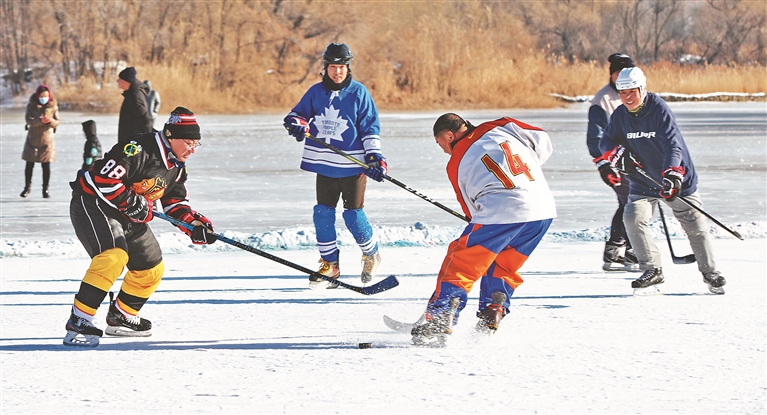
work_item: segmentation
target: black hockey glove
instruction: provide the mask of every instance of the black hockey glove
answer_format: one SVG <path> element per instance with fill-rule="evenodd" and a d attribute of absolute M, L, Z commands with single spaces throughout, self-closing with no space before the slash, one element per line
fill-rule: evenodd
<path fill-rule="evenodd" d="M 605 160 L 603 156 L 599 156 L 593 160 L 595 162 L 601 177 L 604 183 L 613 188 L 622 184 L 622 178 L 620 172 L 607 160 Z"/>
<path fill-rule="evenodd" d="M 684 177 L 684 172 L 681 167 L 672 167 L 667 169 L 663 173 L 663 178 L 662 182 L 663 188 L 660 192 L 660 196 L 664 198 L 669 202 L 675 200 L 681 190 L 683 177 Z"/>
<path fill-rule="evenodd" d="M 134 194 L 129 197 L 127 205 L 122 211 L 125 216 L 133 222 L 138 223 L 147 223 L 152 220 L 152 211 L 147 200 L 144 196 L 138 194 Z"/>
<path fill-rule="evenodd" d="M 612 165 L 625 174 L 633 174 L 637 173 L 636 169 L 637 167 L 642 168 L 641 164 L 629 150 L 621 146 L 618 146 L 611 151 L 605 154 L 605 158 L 610 161 Z"/>
<path fill-rule="evenodd" d="M 179 225 L 178 228 L 189 236 L 194 244 L 211 244 L 217 241 L 217 236 L 211 232 L 213 232 L 213 226 L 211 221 L 203 215 L 195 211 L 188 211 L 181 215 L 178 219 L 195 227 L 191 230 Z"/>
<path fill-rule="evenodd" d="M 202 225 L 198 225 L 193 228 L 191 235 L 191 239 L 194 244 L 211 244 L 217 241 L 217 236 L 209 230 L 209 229 Z"/>

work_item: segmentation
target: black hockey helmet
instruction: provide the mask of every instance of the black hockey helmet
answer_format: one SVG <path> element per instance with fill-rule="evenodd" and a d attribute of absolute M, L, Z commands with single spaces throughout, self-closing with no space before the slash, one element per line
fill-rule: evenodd
<path fill-rule="evenodd" d="M 350 48 L 344 43 L 330 43 L 326 48 L 323 54 L 323 61 L 325 66 L 333 64 L 341 64 L 350 65 L 353 58 Z"/>

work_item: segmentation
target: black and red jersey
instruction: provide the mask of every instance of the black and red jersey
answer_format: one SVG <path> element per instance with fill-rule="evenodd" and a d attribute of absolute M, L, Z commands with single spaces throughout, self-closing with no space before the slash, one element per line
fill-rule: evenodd
<path fill-rule="evenodd" d="M 120 212 L 126 208 L 129 198 L 136 193 L 142 195 L 151 201 L 159 199 L 164 207 L 164 212 L 170 216 L 178 218 L 185 214 L 194 212 L 189 205 L 186 184 L 187 175 L 185 164 L 177 159 L 171 152 L 169 145 L 159 131 L 134 136 L 127 142 L 118 143 L 107 152 L 102 159 L 96 161 L 89 171 L 80 170 L 76 180 L 70 183 L 74 195 L 85 195 L 94 197 Z"/>

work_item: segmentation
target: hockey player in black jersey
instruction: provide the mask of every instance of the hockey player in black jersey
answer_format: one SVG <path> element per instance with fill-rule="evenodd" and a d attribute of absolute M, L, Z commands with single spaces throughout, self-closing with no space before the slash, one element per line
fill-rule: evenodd
<path fill-rule="evenodd" d="M 151 336 L 151 322 L 138 316 L 139 311 L 159 285 L 164 269 L 160 247 L 148 224 L 152 217 L 152 208 L 154 200 L 160 200 L 165 214 L 196 226 L 191 230 L 179 228 L 189 235 L 195 244 L 209 244 L 215 242 L 212 223 L 190 207 L 185 183 L 187 178 L 185 163 L 200 144 L 200 128 L 192 111 L 178 106 L 172 113 L 162 132 L 143 133 L 117 144 L 88 170 L 80 170 L 75 181 L 69 183 L 73 190 L 70 206 L 70 217 L 77 236 L 92 259 L 75 297 L 70 317 L 66 324 L 67 333 L 63 342 L 69 346 L 96 347 L 103 332 L 91 322 L 99 306 L 126 266 L 128 270 L 116 299 L 110 291 L 110 305 L 106 320 L 106 334 L 120 336 Z"/>

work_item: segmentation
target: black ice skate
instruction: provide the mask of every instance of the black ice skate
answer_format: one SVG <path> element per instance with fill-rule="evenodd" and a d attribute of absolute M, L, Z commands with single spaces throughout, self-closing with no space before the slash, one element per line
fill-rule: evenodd
<path fill-rule="evenodd" d="M 624 271 L 624 261 L 625 243 L 619 243 L 610 241 L 606 241 L 603 253 L 603 261 L 604 263 L 602 269 L 605 271 Z"/>
<path fill-rule="evenodd" d="M 102 330 L 93 325 L 91 321 L 85 319 L 77 316 L 72 312 L 69 319 L 66 324 L 66 329 L 67 333 L 62 343 L 66 346 L 77 347 L 97 347 L 103 334 Z"/>
<path fill-rule="evenodd" d="M 492 303 L 478 313 L 479 319 L 475 327 L 475 331 L 481 334 L 491 335 L 497 331 L 499 325 L 505 314 L 505 309 L 503 305 L 507 298 L 506 294 L 502 292 L 494 292 L 491 296 Z"/>
<path fill-rule="evenodd" d="M 327 261 L 321 258 L 318 262 L 321 264 L 318 273 L 330 278 L 337 279 L 340 275 L 340 268 L 339 261 Z M 330 282 L 313 275 L 309 275 L 309 288 L 314 289 L 334 289 L 338 287 L 338 284 Z"/>
<path fill-rule="evenodd" d="M 706 273 L 702 273 L 704 282 L 708 285 L 710 292 L 714 294 L 721 295 L 725 293 L 723 287 L 726 283 L 725 278 L 717 271 L 713 271 Z"/>
<path fill-rule="evenodd" d="M 624 270 L 628 272 L 641 272 L 639 265 L 638 260 L 632 248 L 627 246 L 624 256 L 623 260 Z"/>
<path fill-rule="evenodd" d="M 428 316 L 424 323 L 413 327 L 411 331 L 412 341 L 413 345 L 417 346 L 441 348 L 446 346 L 446 337 L 452 333 L 452 328 L 456 311 L 460 304 L 460 298 L 451 298 L 449 305 L 449 309 L 440 314 L 433 316 L 430 320 Z"/>
<path fill-rule="evenodd" d="M 664 283 L 664 279 L 661 268 L 652 268 L 654 269 L 647 270 L 637 279 L 631 283 L 632 288 L 634 288 L 634 295 L 640 295 L 642 296 L 647 295 L 662 294 L 662 284 Z"/>
<path fill-rule="evenodd" d="M 106 320 L 107 326 L 105 330 L 105 334 L 113 336 L 128 337 L 146 337 L 151 336 L 152 323 L 148 320 L 137 316 L 126 317 L 116 306 L 116 300 L 112 299 L 113 295 L 110 291 L 110 305 Z"/>

